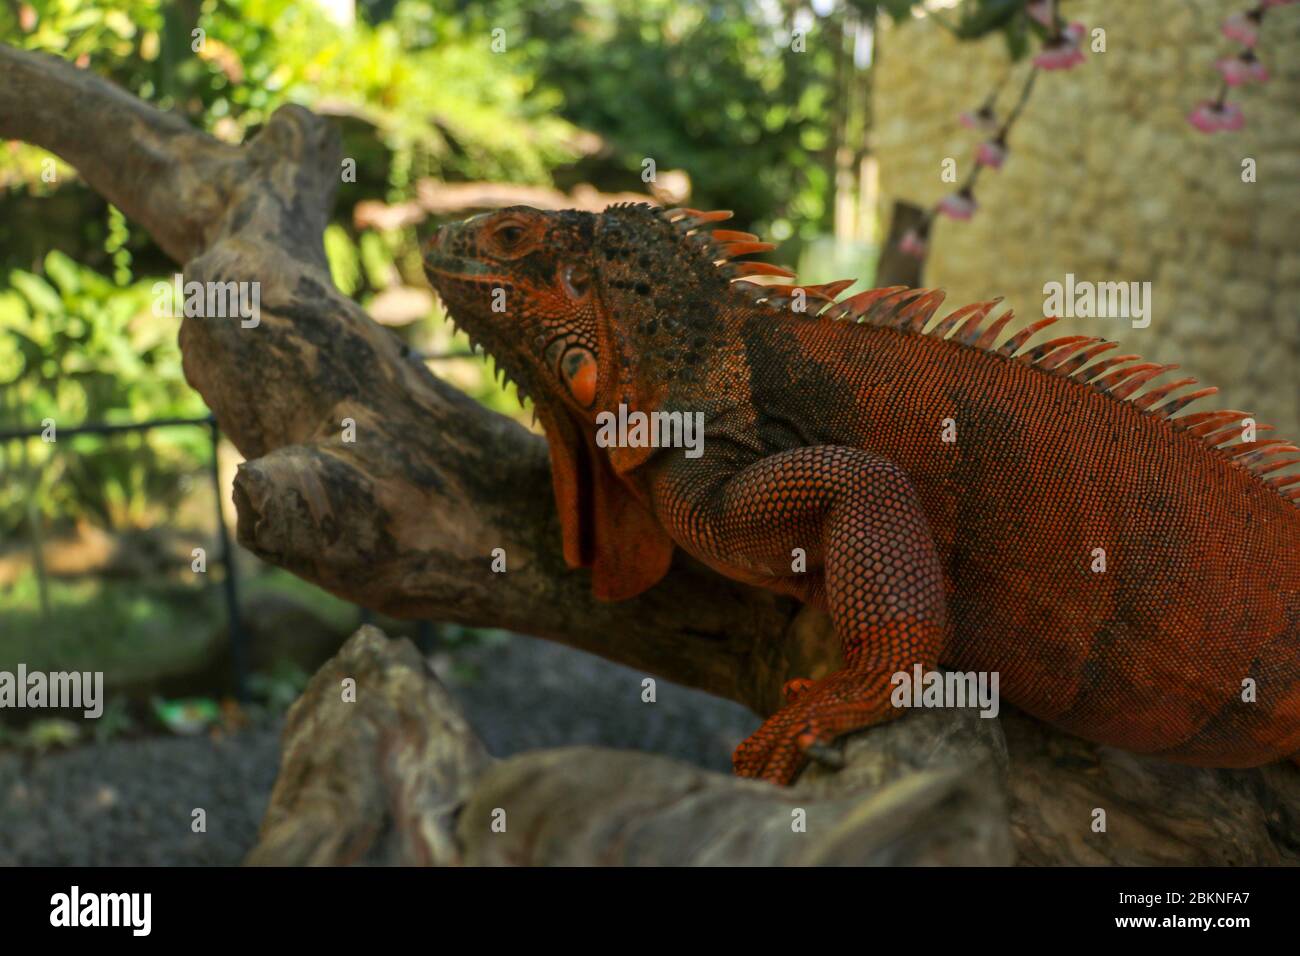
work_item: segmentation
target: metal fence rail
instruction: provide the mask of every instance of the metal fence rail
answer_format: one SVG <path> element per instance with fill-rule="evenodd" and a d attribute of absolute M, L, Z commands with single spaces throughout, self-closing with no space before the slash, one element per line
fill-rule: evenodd
<path fill-rule="evenodd" d="M 68 427 L 57 426 L 57 436 L 102 435 L 150 431 L 159 428 L 180 426 L 203 427 L 209 430 L 212 451 L 210 472 L 214 493 L 216 522 L 220 549 L 220 558 L 224 569 L 223 590 L 231 647 L 236 695 L 242 702 L 248 699 L 248 652 L 246 635 L 240 617 L 238 599 L 238 583 L 229 533 L 224 519 L 218 457 L 220 432 L 215 418 L 209 415 L 201 418 L 163 418 L 123 424 L 92 423 Z M 0 443 L 44 437 L 45 428 L 0 429 Z"/>
<path fill-rule="evenodd" d="M 224 519 L 218 461 L 219 429 L 215 417 L 210 415 L 199 418 L 161 418 L 121 424 L 103 423 L 89 423 L 76 426 L 57 426 L 58 436 L 103 435 L 151 431 L 158 428 L 188 426 L 208 428 L 212 452 L 210 472 L 214 491 L 216 524 L 224 573 L 223 588 L 237 697 L 242 701 L 248 700 L 248 656 L 247 633 L 243 627 L 239 611 L 238 582 L 229 532 Z M 419 361 L 464 360 L 477 358 L 477 352 L 457 349 L 429 354 L 404 345 L 404 353 Z M 45 427 L 0 429 L 0 444 L 44 437 Z M 434 643 L 434 634 L 429 620 L 416 621 L 415 643 L 424 654 L 431 653 Z M 360 623 L 369 623 L 373 616 L 368 609 L 358 607 Z"/>

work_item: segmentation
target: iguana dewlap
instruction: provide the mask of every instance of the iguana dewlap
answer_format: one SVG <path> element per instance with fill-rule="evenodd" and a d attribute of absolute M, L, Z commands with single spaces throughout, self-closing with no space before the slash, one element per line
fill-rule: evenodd
<path fill-rule="evenodd" d="M 998 673 L 1003 698 L 1041 719 L 1094 741 L 1194 764 L 1246 767 L 1300 755 L 1300 474 L 1282 472 L 1298 448 L 1275 437 L 1242 442 L 1252 424 L 1244 411 L 1177 412 L 1214 389 L 1189 390 L 1194 380 L 1154 381 L 1170 369 L 1109 352 L 1115 343 L 1077 335 L 1026 346 L 1051 318 L 1016 331 L 989 301 L 937 318 L 941 292 L 881 288 L 833 302 L 849 282 L 807 287 L 758 284 L 743 277 L 792 276 L 779 267 L 735 259 L 771 247 L 748 234 L 707 228 L 728 214 L 624 205 L 597 214 L 510 208 L 442 228 L 426 250 L 426 271 L 453 316 L 533 401 L 548 436 L 566 560 L 591 569 L 596 596 L 621 600 L 655 584 L 677 544 L 725 575 L 824 606 L 843 644 L 845 668 L 817 682 L 793 681 L 790 702 L 736 749 L 737 773 L 788 783 L 812 752 L 843 734 L 902 714 L 890 701 L 893 675 L 920 666 Z M 689 459 L 680 448 L 602 447 L 595 439 L 598 412 L 632 410 L 704 414 L 703 454 Z"/>

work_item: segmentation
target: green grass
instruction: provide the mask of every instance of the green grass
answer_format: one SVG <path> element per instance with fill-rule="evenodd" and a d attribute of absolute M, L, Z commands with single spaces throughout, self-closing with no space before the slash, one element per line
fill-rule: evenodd
<path fill-rule="evenodd" d="M 42 616 L 36 577 L 28 570 L 11 585 L 0 585 L 0 670 L 14 672 L 20 662 L 31 671 L 103 671 L 108 691 L 146 684 L 158 678 L 192 673 L 210 663 L 225 639 L 226 613 L 218 572 L 198 587 L 179 580 L 146 581 L 88 577 L 74 580 L 50 580 L 50 616 Z M 240 579 L 240 602 L 245 614 L 256 613 L 257 600 L 279 596 L 311 610 L 327 627 L 346 635 L 358 626 L 358 608 L 279 568 L 265 567 Z M 446 653 L 506 639 L 504 632 L 443 624 L 438 627 L 439 647 Z M 278 681 L 283 675 L 262 675 Z"/>
<path fill-rule="evenodd" d="M 267 566 L 255 578 L 240 578 L 241 603 L 252 597 L 273 594 L 288 598 L 308 607 L 325 622 L 335 629 L 350 631 L 356 627 L 359 613 L 356 606 L 331 594 L 283 569 Z"/>
<path fill-rule="evenodd" d="M 190 587 L 175 583 L 158 585 L 132 581 L 105 581 L 100 579 L 50 580 L 50 616 L 42 615 L 35 575 L 28 572 L 11 585 L 0 587 L 0 670 L 13 671 L 21 661 L 31 670 L 102 670 L 109 686 L 148 676 L 182 671 L 204 658 L 225 616 L 214 587 Z"/>

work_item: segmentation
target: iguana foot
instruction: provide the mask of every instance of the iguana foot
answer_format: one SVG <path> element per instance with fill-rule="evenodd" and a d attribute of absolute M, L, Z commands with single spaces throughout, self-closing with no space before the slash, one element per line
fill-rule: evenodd
<path fill-rule="evenodd" d="M 733 765 L 736 775 L 766 780 L 779 785 L 791 784 L 809 758 L 841 767 L 844 759 L 832 745 L 837 738 L 851 731 L 886 721 L 901 714 L 890 702 L 892 671 L 866 674 L 842 671 L 798 690 L 789 704 L 767 719 L 761 727 L 737 747 L 733 755 Z"/>

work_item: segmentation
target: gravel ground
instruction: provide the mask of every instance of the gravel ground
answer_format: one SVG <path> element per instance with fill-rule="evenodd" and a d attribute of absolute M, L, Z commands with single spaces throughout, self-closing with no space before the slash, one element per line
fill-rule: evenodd
<path fill-rule="evenodd" d="M 272 727 L 248 730 L 222 739 L 167 737 L 115 741 L 35 758 L 0 753 L 0 865 L 165 865 L 238 864 L 252 845 L 275 778 L 279 756 L 279 723 Z M 641 702 L 643 674 L 560 646 L 514 636 L 504 643 L 458 651 L 454 659 L 438 654 L 433 661 L 465 707 L 471 721 L 496 757 L 541 747 L 587 744 L 652 751 L 725 772 L 734 744 L 758 726 L 758 719 L 740 706 L 660 680 L 654 705 Z M 196 807 L 206 810 L 207 833 L 192 833 L 190 816 Z M 472 680 L 457 677 L 467 666 L 476 673 Z"/>

